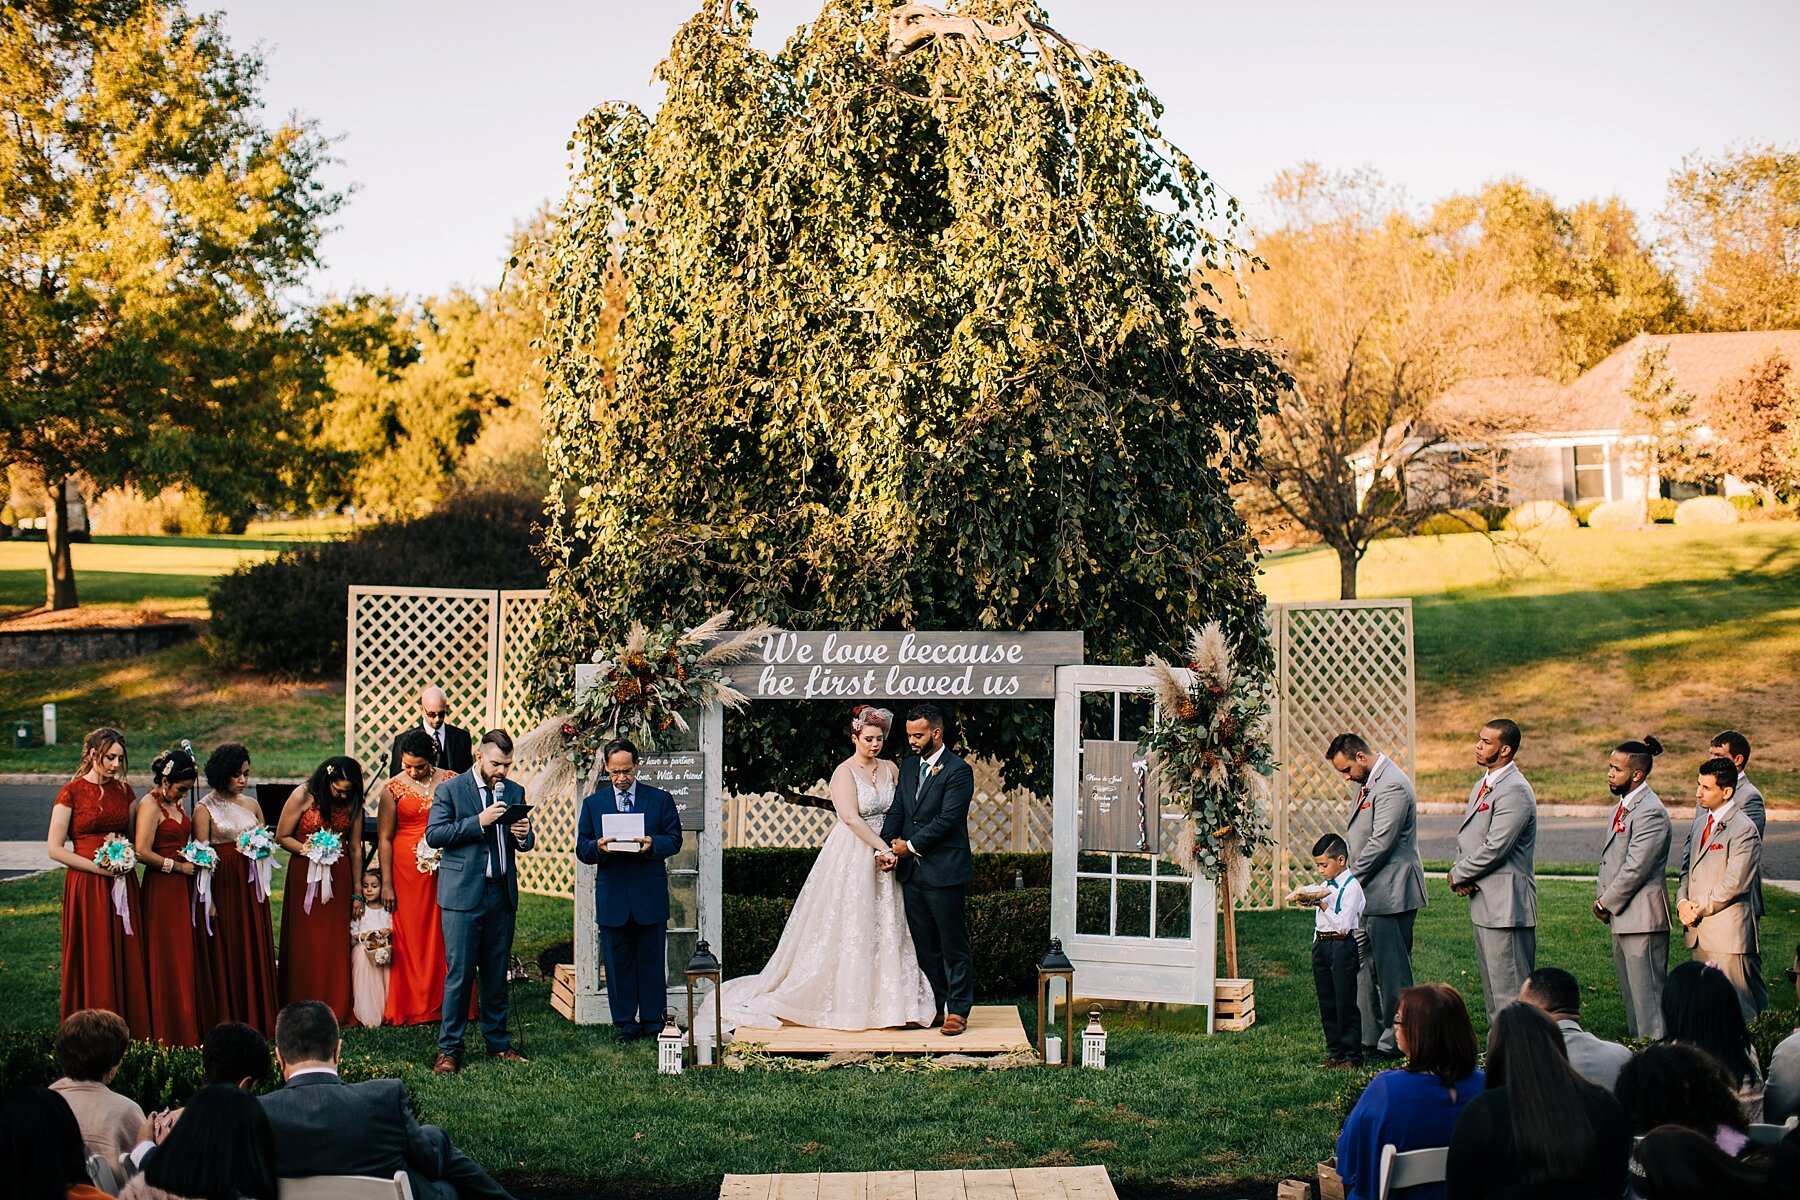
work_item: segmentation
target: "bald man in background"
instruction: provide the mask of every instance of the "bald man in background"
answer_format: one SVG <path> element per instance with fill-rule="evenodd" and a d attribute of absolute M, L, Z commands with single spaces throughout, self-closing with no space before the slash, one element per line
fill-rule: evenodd
<path fill-rule="evenodd" d="M 455 774 L 467 772 L 473 764 L 472 745 L 469 731 L 448 722 L 448 703 L 446 695 L 441 688 L 430 686 L 423 690 L 419 699 L 420 725 L 438 745 L 436 765 Z M 408 730 L 403 730 L 395 735 L 391 746 L 388 778 L 401 774 L 400 739 Z"/>

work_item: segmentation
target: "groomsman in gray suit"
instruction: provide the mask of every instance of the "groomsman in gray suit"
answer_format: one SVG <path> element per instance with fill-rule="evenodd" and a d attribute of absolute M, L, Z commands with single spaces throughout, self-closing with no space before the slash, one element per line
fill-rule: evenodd
<path fill-rule="evenodd" d="M 1359 977 L 1359 1000 L 1363 1013 L 1365 1055 L 1391 1060 L 1401 1058 L 1393 1028 L 1400 992 L 1413 984 L 1411 956 L 1416 912 L 1427 905 L 1423 867 L 1416 843 L 1416 797 L 1412 781 L 1384 754 L 1375 754 L 1358 734 L 1345 732 L 1332 741 L 1325 753 L 1333 768 L 1359 788 L 1343 834 L 1349 851 L 1348 871 L 1361 885 L 1365 894 L 1364 929 L 1368 950 Z"/>
<path fill-rule="evenodd" d="M 1452 892 L 1469 900 L 1486 1013 L 1490 1026 L 1499 1010 L 1517 999 L 1523 982 L 1535 968 L 1537 901 L 1534 872 L 1536 795 L 1514 761 L 1522 740 L 1519 727 L 1510 719 L 1498 718 L 1483 725 L 1475 750 L 1476 763 L 1486 772 L 1471 790 L 1458 836 L 1457 856 L 1448 876 Z"/>
<path fill-rule="evenodd" d="M 1677 891 L 1677 915 L 1685 928 L 1684 940 L 1694 959 L 1715 963 L 1736 987 L 1746 1022 L 1754 1020 L 1758 1012 L 1748 981 L 1749 955 L 1760 945 L 1758 924 L 1751 903 L 1752 883 L 1760 866 L 1761 840 L 1752 822 L 1735 801 L 1737 770 L 1731 760 L 1722 757 L 1707 760 L 1700 768 L 1695 798 L 1703 816 L 1690 837 L 1688 859 Z"/>
<path fill-rule="evenodd" d="M 1667 810 L 1648 782 L 1654 759 L 1664 749 L 1657 739 L 1648 735 L 1641 741 L 1626 741 L 1615 748 L 1608 761 L 1608 790 L 1618 799 L 1600 861 L 1594 915 L 1610 927 L 1614 964 L 1624 1007 L 1628 1037 L 1660 1040 L 1664 1035 L 1661 1001 L 1667 970 L 1670 921 L 1665 875 L 1672 839 L 1672 823 Z"/>
<path fill-rule="evenodd" d="M 1766 806 L 1764 796 L 1746 774 L 1751 747 L 1746 736 L 1734 729 L 1717 733 L 1710 741 L 1710 755 L 1729 759 L 1738 770 L 1738 781 L 1734 795 L 1734 803 L 1755 825 L 1759 838 L 1766 836 Z M 1759 1012 L 1768 1007 L 1768 994 L 1761 967 L 1761 954 L 1759 944 L 1747 957 L 1747 979 L 1752 1001 Z M 1751 897 L 1752 909 L 1759 925 L 1765 911 L 1760 868 L 1752 881 Z"/>

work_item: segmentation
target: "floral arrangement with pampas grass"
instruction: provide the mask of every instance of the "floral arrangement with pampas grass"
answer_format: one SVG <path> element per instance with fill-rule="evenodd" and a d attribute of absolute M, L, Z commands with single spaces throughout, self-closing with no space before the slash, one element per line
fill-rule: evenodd
<path fill-rule="evenodd" d="M 1176 676 L 1172 665 L 1153 653 L 1148 660 L 1157 712 L 1144 744 L 1160 761 L 1165 793 L 1189 814 L 1175 840 L 1172 855 L 1183 868 L 1216 880 L 1223 878 L 1233 894 L 1243 895 L 1249 884 L 1250 860 L 1257 847 L 1271 843 L 1267 814 L 1271 777 L 1276 769 L 1270 733 L 1271 702 L 1269 681 L 1259 673 L 1241 668 L 1219 623 L 1213 622 L 1191 635 L 1187 666 L 1191 680 L 1185 687 Z"/>
<path fill-rule="evenodd" d="M 515 750 L 520 761 L 545 763 L 533 780 L 533 791 L 557 795 L 579 779 L 591 790 L 604 768 L 600 755 L 607 743 L 619 737 L 632 741 L 642 753 L 652 752 L 690 729 L 684 713 L 717 702 L 732 710 L 744 706 L 749 698 L 728 683 L 723 669 L 748 657 L 772 627 L 764 624 L 725 637 L 733 612 L 726 610 L 682 633 L 667 625 L 653 632 L 641 623 L 633 623 L 622 643 L 600 662 L 600 676 L 568 713 L 550 717 L 520 740 Z"/>

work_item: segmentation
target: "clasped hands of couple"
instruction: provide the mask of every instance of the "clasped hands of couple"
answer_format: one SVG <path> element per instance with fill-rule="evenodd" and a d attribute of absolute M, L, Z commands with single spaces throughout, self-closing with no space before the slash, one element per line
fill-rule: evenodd
<path fill-rule="evenodd" d="M 898 864 L 899 860 L 910 855 L 916 857 L 916 853 L 904 838 L 895 838 L 888 849 L 875 852 L 874 861 L 877 869 L 883 872 L 892 872 Z"/>

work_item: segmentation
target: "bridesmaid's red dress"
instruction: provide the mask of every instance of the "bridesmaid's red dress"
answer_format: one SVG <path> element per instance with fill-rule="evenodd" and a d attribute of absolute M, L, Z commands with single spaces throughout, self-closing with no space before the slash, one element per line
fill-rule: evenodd
<path fill-rule="evenodd" d="M 153 1030 L 144 933 L 144 918 L 135 873 L 123 877 L 132 933 L 114 910 L 112 878 L 69 868 L 65 876 L 61 929 L 63 953 L 60 1006 L 62 1018 L 82 1009 L 108 1009 L 124 1017 L 134 1039 L 149 1039 Z M 120 779 L 101 785 L 77 777 L 62 788 L 54 803 L 71 809 L 70 835 L 75 853 L 90 860 L 109 833 L 129 838 L 129 811 L 135 793 Z"/>
<path fill-rule="evenodd" d="M 448 965 L 437 895 L 437 875 L 420 871 L 415 857 L 428 821 L 431 800 L 396 777 L 385 785 L 395 806 L 397 822 L 393 848 L 392 883 L 396 897 L 393 925 L 392 957 L 384 1022 L 393 1026 L 439 1022 Z"/>
<path fill-rule="evenodd" d="M 194 910 L 195 877 L 176 871 L 166 873 L 146 863 L 141 889 L 154 1035 L 168 1045 L 198 1046 L 214 1024 L 212 990 L 205 955 L 205 914 Z M 164 811 L 151 843 L 155 854 L 181 862 L 181 851 L 191 838 L 192 824 L 186 812 L 172 818 Z M 154 796 L 143 803 L 156 804 Z"/>
<path fill-rule="evenodd" d="M 200 930 L 216 1020 L 243 1022 L 272 1038 L 279 1005 L 273 937 L 268 898 L 259 899 L 249 878 L 250 862 L 236 850 L 236 836 L 260 823 L 249 809 L 236 802 L 210 793 L 202 802 L 211 816 L 210 840 L 219 860 L 212 883 L 215 910 L 210 934 L 206 932 L 203 916 Z"/>
<path fill-rule="evenodd" d="M 330 869 L 333 894 L 329 903 L 316 893 L 309 913 L 304 904 L 309 863 L 300 855 L 291 856 L 285 879 L 278 965 L 279 992 L 283 1005 L 301 999 L 320 1000 L 332 1008 L 342 1028 L 355 1025 L 350 947 L 351 904 L 359 883 L 351 875 L 352 803 L 338 806 L 329 828 L 344 839 L 343 853 Z M 322 828 L 316 805 L 303 813 L 293 837 L 302 842 Z"/>

